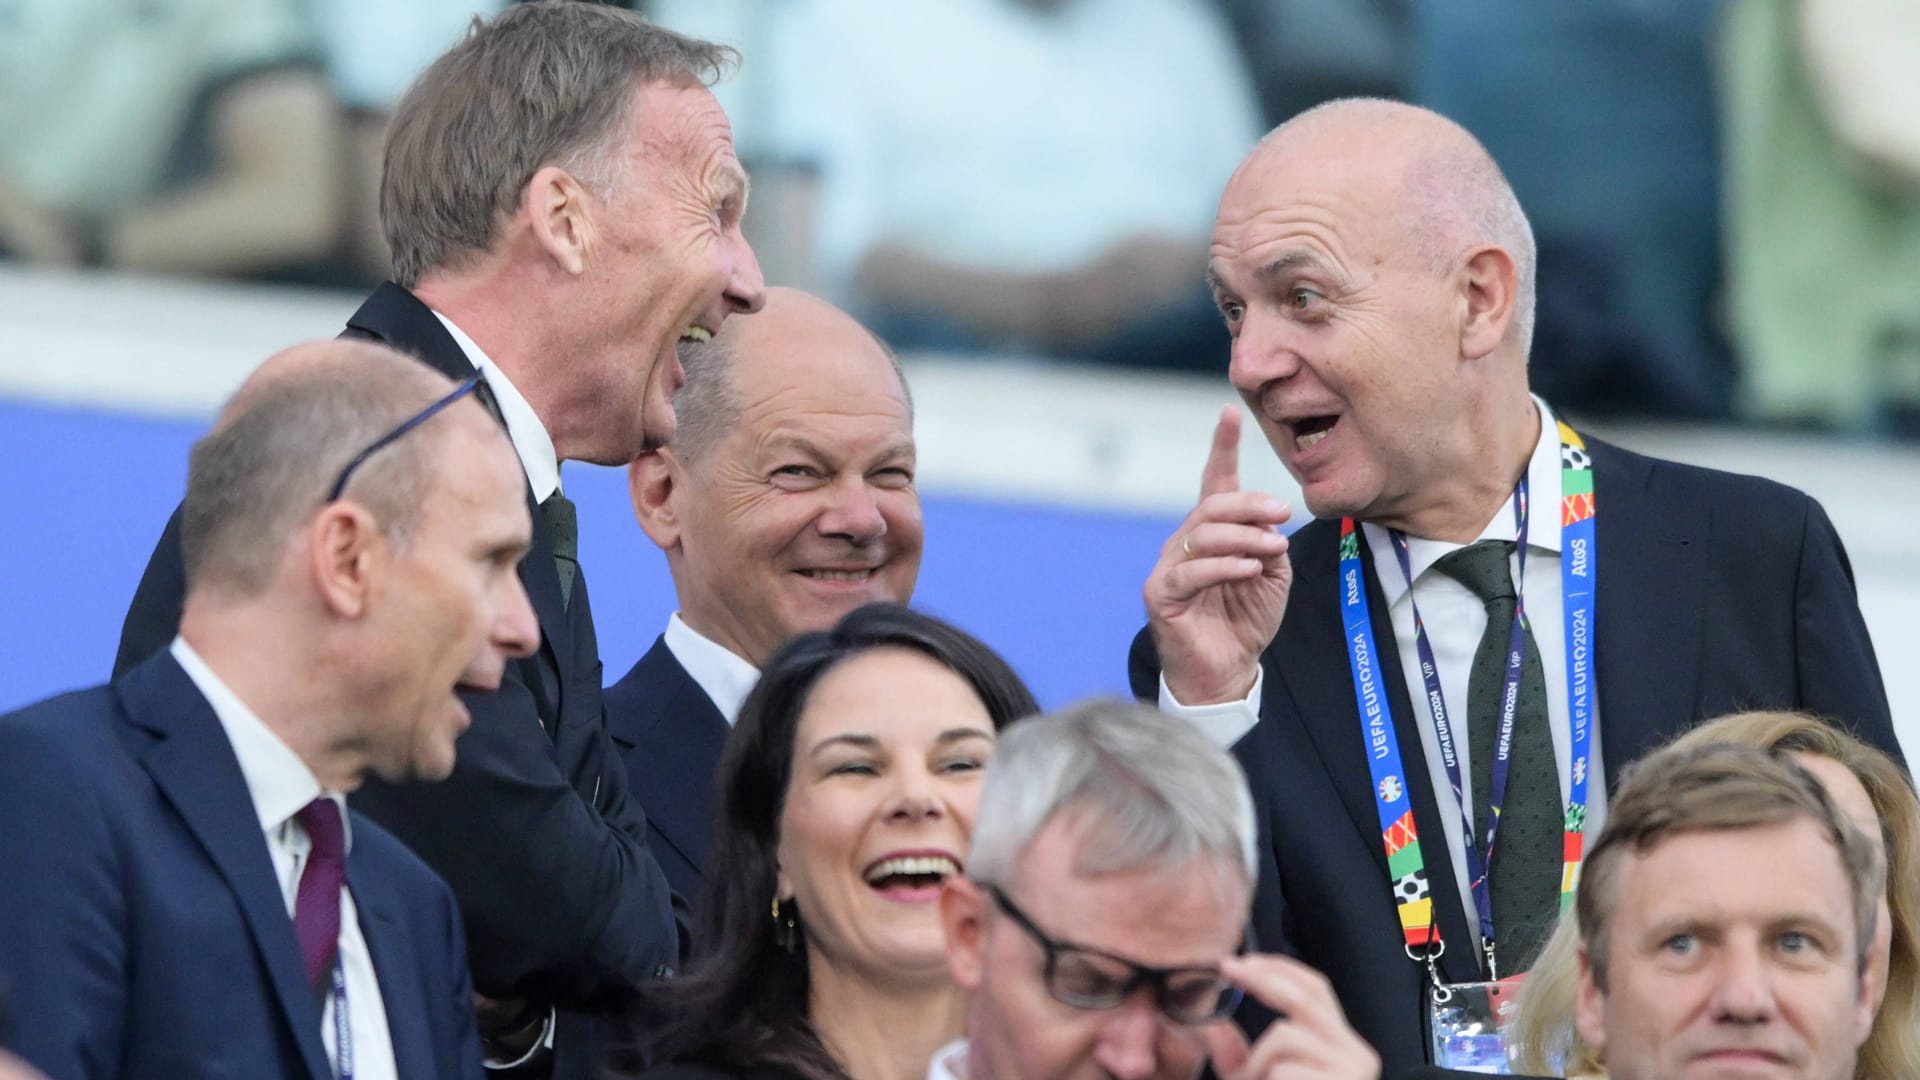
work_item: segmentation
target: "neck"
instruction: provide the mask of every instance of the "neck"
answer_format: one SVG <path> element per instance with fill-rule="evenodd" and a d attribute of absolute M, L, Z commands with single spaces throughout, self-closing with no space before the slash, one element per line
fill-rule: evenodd
<path fill-rule="evenodd" d="M 901 979 L 883 986 L 868 980 L 859 973 L 836 969 L 809 953 L 810 1019 L 825 1045 L 842 1064 L 851 1080 L 924 1080 L 934 1052 L 963 1033 L 966 1009 L 966 996 L 948 978 L 944 967 L 926 977 Z"/>
<path fill-rule="evenodd" d="M 339 697 L 341 670 L 311 646 L 313 633 L 264 603 L 220 602 L 198 593 L 189 596 L 182 616 L 180 634 L 228 689 L 309 768 L 325 791 L 346 793 L 357 789 L 369 766 L 366 755 L 347 734 L 359 710 Z M 261 642 L 280 643 L 274 650 L 262 650 Z"/>
<path fill-rule="evenodd" d="M 569 367 L 561 336 L 550 331 L 552 312 L 542 305 L 528 303 L 528 298 L 553 295 L 542 285 L 497 256 L 490 256 L 477 269 L 457 275 L 431 275 L 418 281 L 412 290 L 417 298 L 456 324 L 510 380 L 534 412 L 552 440 L 559 461 L 576 460 L 578 448 L 565 423 L 575 409 L 551 375 Z"/>
<path fill-rule="evenodd" d="M 1517 391 L 1473 411 L 1471 417 L 1458 428 L 1465 440 L 1456 458 L 1461 466 L 1446 471 L 1442 480 L 1428 491 L 1414 493 L 1419 502 L 1404 513 L 1371 518 L 1378 524 L 1418 537 L 1460 544 L 1472 543 L 1511 495 L 1527 469 L 1539 438 L 1542 417 L 1522 383 Z"/>

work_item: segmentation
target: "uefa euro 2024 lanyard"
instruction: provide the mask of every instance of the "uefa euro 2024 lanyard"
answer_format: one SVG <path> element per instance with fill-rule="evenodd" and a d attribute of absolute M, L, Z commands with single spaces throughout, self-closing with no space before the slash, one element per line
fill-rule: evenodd
<path fill-rule="evenodd" d="M 336 1037 L 335 1054 L 335 1074 L 338 1080 L 352 1080 L 354 1073 L 354 1062 L 350 1019 L 348 1015 L 345 982 L 342 962 L 337 956 L 332 970 L 331 987 L 334 1027 Z"/>
<path fill-rule="evenodd" d="M 1341 523 L 1340 566 L 1343 622 L 1360 722 L 1368 753 L 1380 826 L 1407 954 L 1425 965 L 1438 986 L 1436 962 L 1445 949 L 1433 917 L 1429 882 L 1402 768 L 1397 731 L 1377 665 L 1378 656 L 1359 551 L 1360 533 L 1352 518 Z M 1595 596 L 1597 573 L 1592 467 L 1579 434 L 1561 422 L 1561 568 L 1572 767 L 1563 831 L 1562 910 L 1571 903 L 1578 882 L 1587 800 L 1591 738 Z M 1486 877 L 1503 797 L 1526 637 L 1525 604 L 1517 602 L 1490 781 L 1491 824 L 1483 851 L 1476 841 L 1472 812 L 1463 796 L 1455 744 L 1431 649 L 1416 607 L 1413 613 L 1420 664 L 1444 762 L 1464 824 L 1463 841 L 1486 954 L 1487 978 L 1496 978 L 1492 908 Z M 1519 558 L 1524 569 L 1527 523 L 1527 487 L 1524 475 L 1515 492 Z M 1404 537 L 1395 534 L 1395 549 L 1412 590 Z"/>

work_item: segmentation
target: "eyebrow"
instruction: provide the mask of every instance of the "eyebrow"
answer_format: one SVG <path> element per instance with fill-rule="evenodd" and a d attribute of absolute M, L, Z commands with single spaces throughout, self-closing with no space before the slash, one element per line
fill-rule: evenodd
<path fill-rule="evenodd" d="M 878 750 L 881 746 L 881 740 L 875 735 L 860 733 L 847 733 L 826 737 L 815 744 L 809 752 L 816 754 L 831 747 L 844 744 L 867 750 Z M 936 745 L 944 746 L 952 743 L 976 738 L 990 741 L 994 738 L 991 732 L 975 727 L 957 727 L 944 730 L 935 739 Z"/>
<path fill-rule="evenodd" d="M 1287 252 L 1267 262 L 1254 271 L 1254 279 L 1265 281 L 1280 277 L 1292 271 L 1303 268 L 1325 269 L 1325 259 L 1310 251 L 1296 249 Z M 1217 270 L 1210 265 L 1204 277 L 1211 292 L 1231 292 Z"/>

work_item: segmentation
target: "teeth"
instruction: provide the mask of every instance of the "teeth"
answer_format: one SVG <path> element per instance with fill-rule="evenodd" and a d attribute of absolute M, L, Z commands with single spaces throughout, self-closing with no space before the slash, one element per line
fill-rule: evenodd
<path fill-rule="evenodd" d="M 865 878 L 871 883 L 891 876 L 918 875 L 936 875 L 942 877 L 957 875 L 960 869 L 955 860 L 942 856 L 918 856 L 888 859 L 869 869 Z"/>
<path fill-rule="evenodd" d="M 803 574 L 812 578 L 829 581 L 864 581 L 872 575 L 872 570 L 844 571 L 822 570 L 803 570 Z"/>
<path fill-rule="evenodd" d="M 696 325 L 685 328 L 680 339 L 698 342 L 710 342 L 713 336 L 709 331 L 702 327 Z"/>
<path fill-rule="evenodd" d="M 1296 445 L 1298 449 L 1303 450 L 1309 449 L 1327 436 L 1329 428 L 1316 432 L 1296 437 Z"/>

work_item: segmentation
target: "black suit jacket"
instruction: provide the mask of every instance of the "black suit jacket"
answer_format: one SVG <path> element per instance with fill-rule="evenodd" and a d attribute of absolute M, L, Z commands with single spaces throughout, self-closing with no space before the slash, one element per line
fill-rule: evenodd
<path fill-rule="evenodd" d="M 518 569 L 543 633 L 537 654 L 508 664 L 498 693 L 462 696 L 472 715 L 452 776 L 442 783 L 393 785 L 370 781 L 353 798 L 354 807 L 390 829 L 451 884 L 466 922 L 474 983 L 479 992 L 498 999 L 524 998 L 572 1009 L 618 1011 L 639 985 L 677 963 L 678 937 L 669 886 L 646 845 L 646 828 L 605 730 L 601 698 L 601 669 L 584 576 L 574 586 L 571 608 L 563 608 L 551 542 L 530 493 L 534 545 Z M 379 340 L 454 378 L 468 378 L 474 367 L 431 310 L 398 285 L 382 284 L 350 319 L 345 336 Z M 126 618 L 116 672 L 163 647 L 176 632 L 184 592 L 177 509 L 157 546 Z M 590 1076 L 588 1026 L 563 1015 L 562 1037 L 556 1040 L 555 1076 Z"/>
<path fill-rule="evenodd" d="M 1840 540 L 1816 501 L 1778 483 L 1656 460 L 1587 438 L 1595 475 L 1599 588 L 1595 618 L 1599 730 L 1610 789 L 1622 768 L 1689 725 L 1733 710 L 1772 707 L 1809 709 L 1833 717 L 1900 760 L 1887 701 Z M 1283 948 L 1328 974 L 1355 1028 L 1379 1050 L 1388 1074 L 1425 1061 L 1423 970 L 1407 958 L 1398 926 L 1342 633 L 1338 588 L 1338 521 L 1316 521 L 1292 536 L 1294 584 L 1281 630 L 1262 657 L 1265 678 L 1258 725 L 1233 748 L 1253 786 L 1263 841 L 1254 922 L 1262 946 Z M 1387 678 L 1387 687 L 1442 938 L 1451 944 L 1439 963 L 1443 978 L 1465 982 L 1479 977 L 1429 774 L 1404 679 Z M 1382 671 L 1401 672 L 1394 633 L 1367 543 L 1361 545 Z M 1158 660 L 1144 630 L 1134 641 L 1129 671 L 1136 695 L 1157 698 Z"/>
<path fill-rule="evenodd" d="M 632 791 L 646 814 L 651 848 L 676 893 L 690 900 L 699 897 L 714 825 L 716 769 L 731 728 L 709 696 L 686 671 L 661 637 L 619 682 L 607 688 L 604 695 L 609 732 L 624 762 Z"/>
<path fill-rule="evenodd" d="M 215 712 L 170 654 L 160 653 L 111 685 L 57 697 L 0 719 L 0 968 L 14 984 L 16 1051 L 54 1077 L 299 1077 L 332 1080 L 322 1041 L 317 998 L 307 981 L 285 899 L 241 768 Z M 447 885 L 376 824 L 355 813 L 346 875 L 379 983 L 399 1076 L 480 1078 L 482 1071 L 460 921 Z"/>

